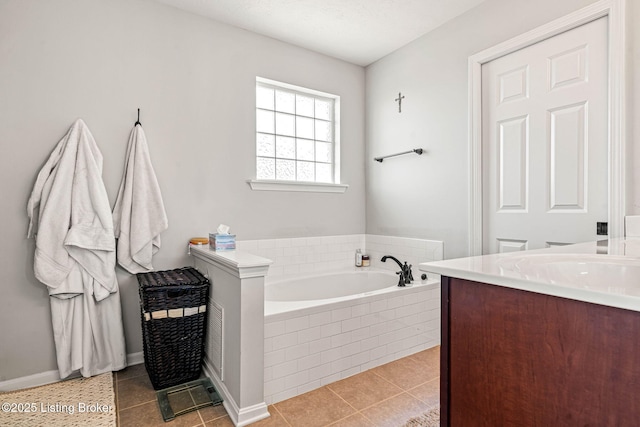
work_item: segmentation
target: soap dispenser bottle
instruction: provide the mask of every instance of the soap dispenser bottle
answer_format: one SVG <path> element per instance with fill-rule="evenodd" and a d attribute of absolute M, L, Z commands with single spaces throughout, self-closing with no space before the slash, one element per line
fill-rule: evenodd
<path fill-rule="evenodd" d="M 358 249 L 356 250 L 355 259 L 355 266 L 357 267 L 361 267 L 362 265 L 362 253 L 360 249 Z"/>

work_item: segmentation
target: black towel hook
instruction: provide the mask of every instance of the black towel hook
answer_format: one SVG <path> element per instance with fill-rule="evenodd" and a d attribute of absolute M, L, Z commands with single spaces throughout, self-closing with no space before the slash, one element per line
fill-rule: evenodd
<path fill-rule="evenodd" d="M 140 108 L 136 109 L 138 110 L 138 118 L 134 125 L 134 126 L 139 125 L 141 125 L 140 118 Z"/>

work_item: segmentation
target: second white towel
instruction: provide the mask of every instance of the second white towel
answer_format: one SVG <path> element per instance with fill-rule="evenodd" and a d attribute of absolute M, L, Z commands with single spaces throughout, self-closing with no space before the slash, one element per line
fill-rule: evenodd
<path fill-rule="evenodd" d="M 151 162 L 145 133 L 140 125 L 135 125 L 129 138 L 124 172 L 114 208 L 113 215 L 115 235 L 118 240 L 117 245 L 117 261 L 124 269 L 134 274 L 153 270 L 152 257 L 161 248 L 161 239 L 160 234 L 168 228 L 168 222 L 159 185 Z"/>

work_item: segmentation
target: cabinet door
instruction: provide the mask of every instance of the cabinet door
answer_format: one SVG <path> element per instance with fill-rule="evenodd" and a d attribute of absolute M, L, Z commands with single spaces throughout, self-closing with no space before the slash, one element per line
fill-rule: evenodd
<path fill-rule="evenodd" d="M 640 400 L 636 397 L 640 386 L 640 340 L 636 339 L 640 331 L 640 313 L 594 304 L 453 278 L 443 278 L 442 389 L 441 393 L 442 425 L 461 427 L 486 426 L 637 426 L 640 412 Z"/>

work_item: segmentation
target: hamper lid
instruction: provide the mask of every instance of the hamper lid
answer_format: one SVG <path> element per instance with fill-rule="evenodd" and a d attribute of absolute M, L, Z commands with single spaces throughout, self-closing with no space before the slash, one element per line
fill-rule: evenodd
<path fill-rule="evenodd" d="M 199 271 L 192 267 L 182 267 L 177 269 L 136 274 L 137 279 L 140 287 L 145 288 L 167 286 L 199 286 L 208 285 L 209 283 L 208 279 L 202 275 Z"/>

